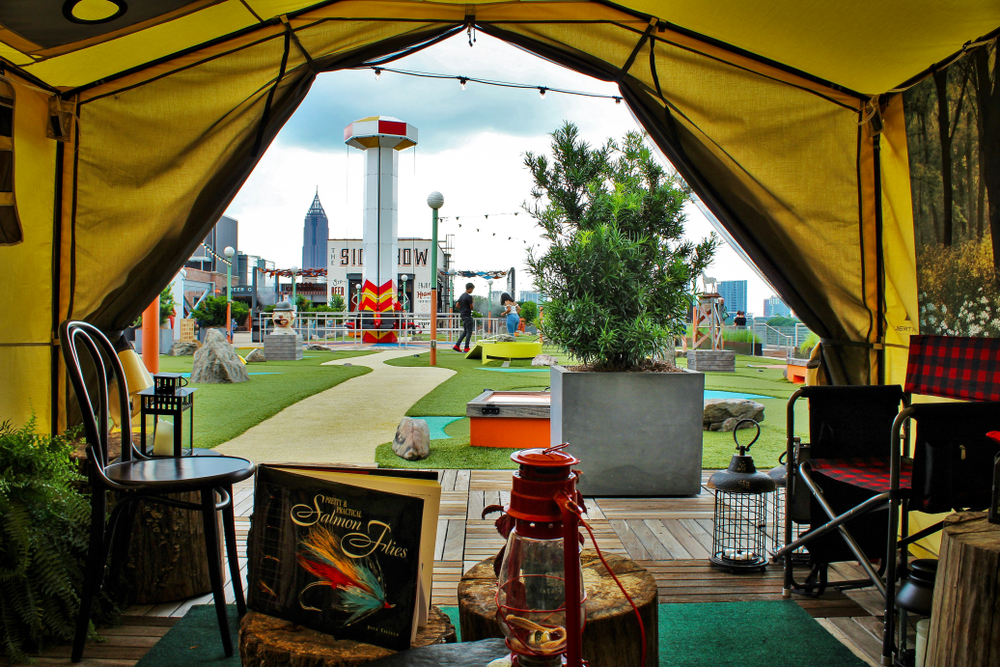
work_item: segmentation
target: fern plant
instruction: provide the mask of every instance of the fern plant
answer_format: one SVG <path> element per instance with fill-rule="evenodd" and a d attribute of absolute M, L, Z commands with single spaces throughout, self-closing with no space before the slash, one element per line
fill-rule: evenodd
<path fill-rule="evenodd" d="M 63 640 L 72 638 L 79 605 L 88 535 L 89 501 L 78 489 L 83 479 L 72 457 L 74 432 L 52 437 L 34 434 L 35 420 L 33 416 L 23 427 L 15 429 L 8 420 L 0 424 L 0 644 L 4 656 L 12 662 L 26 661 L 26 652 L 51 639 Z"/>

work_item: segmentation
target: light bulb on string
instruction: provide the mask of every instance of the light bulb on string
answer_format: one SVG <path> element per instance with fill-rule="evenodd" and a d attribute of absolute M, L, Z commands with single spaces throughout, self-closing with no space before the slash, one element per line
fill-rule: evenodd
<path fill-rule="evenodd" d="M 547 89 L 546 87 L 540 87 L 538 88 L 540 95 L 540 99 L 545 99 L 546 95 Z"/>
<path fill-rule="evenodd" d="M 466 90 L 467 86 L 467 78 L 463 77 L 459 77 L 460 87 L 461 90 Z"/>
<path fill-rule="evenodd" d="M 622 98 L 617 96 L 614 98 L 615 100 L 616 105 L 621 104 L 622 100 Z"/>
<path fill-rule="evenodd" d="M 376 82 L 380 80 L 382 70 L 380 68 L 376 67 L 374 69 Z"/>

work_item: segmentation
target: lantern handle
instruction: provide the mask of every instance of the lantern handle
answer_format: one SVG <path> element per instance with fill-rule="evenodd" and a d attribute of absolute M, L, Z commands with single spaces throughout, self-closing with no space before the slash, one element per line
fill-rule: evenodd
<path fill-rule="evenodd" d="M 733 432 L 733 437 L 737 447 L 740 451 L 741 455 L 748 451 L 753 444 L 760 438 L 761 430 L 759 423 L 752 419 L 741 419 L 735 426 Z M 740 444 L 738 437 L 740 426 L 744 423 L 752 423 L 756 428 L 756 434 L 751 442 L 745 446 Z"/>

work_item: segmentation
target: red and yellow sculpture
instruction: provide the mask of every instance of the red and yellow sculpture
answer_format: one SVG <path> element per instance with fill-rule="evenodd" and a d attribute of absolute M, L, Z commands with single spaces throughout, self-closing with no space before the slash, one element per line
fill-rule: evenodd
<path fill-rule="evenodd" d="M 399 321 L 395 315 L 401 308 L 396 298 L 395 288 L 398 277 L 397 257 L 398 163 L 399 152 L 417 144 L 417 128 L 407 123 L 391 117 L 369 117 L 354 122 L 345 128 L 344 139 L 346 144 L 365 151 L 363 247 L 363 285 L 359 309 L 362 313 L 363 341 L 373 343 L 390 343 L 396 341 L 396 330 Z"/>

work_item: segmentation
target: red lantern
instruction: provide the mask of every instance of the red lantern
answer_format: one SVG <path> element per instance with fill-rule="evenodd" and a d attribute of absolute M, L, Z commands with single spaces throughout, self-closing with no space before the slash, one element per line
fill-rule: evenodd
<path fill-rule="evenodd" d="M 564 664 L 574 667 L 583 665 L 581 653 L 585 595 L 582 582 L 580 554 L 579 515 L 582 511 L 582 498 L 576 488 L 578 473 L 571 468 L 581 461 L 562 450 L 567 444 L 549 448 L 521 450 L 510 456 L 521 468 L 514 473 L 510 505 L 504 511 L 513 521 L 498 574 L 497 616 L 515 667 L 552 667 Z"/>

